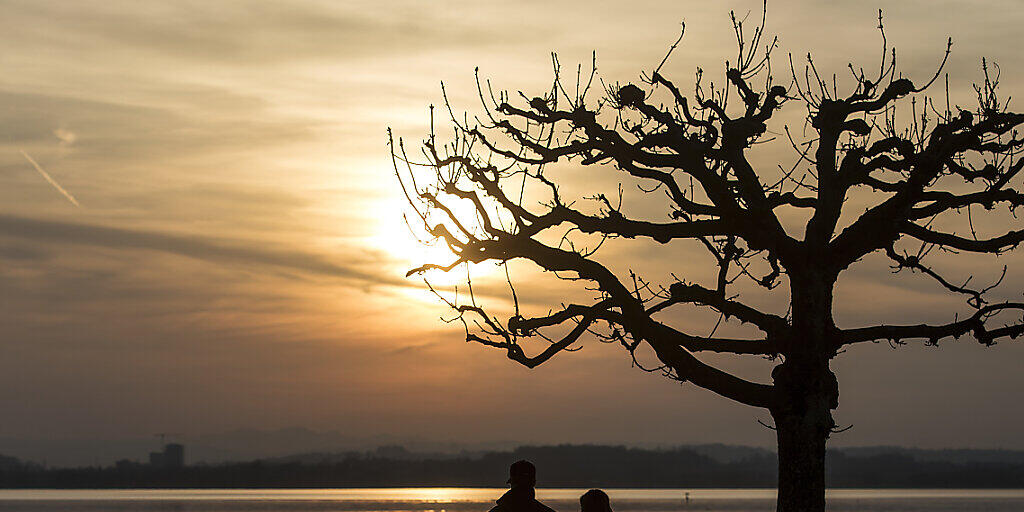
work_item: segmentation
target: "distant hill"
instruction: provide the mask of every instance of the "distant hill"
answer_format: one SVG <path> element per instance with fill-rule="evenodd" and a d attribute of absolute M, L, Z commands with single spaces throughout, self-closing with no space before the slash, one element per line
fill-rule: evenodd
<path fill-rule="evenodd" d="M 522 444 L 513 441 L 469 442 L 441 442 L 428 440 L 402 439 L 389 436 L 356 437 L 337 431 L 319 431 L 302 428 L 287 428 L 274 430 L 244 429 L 199 436 L 171 436 L 166 440 L 185 444 L 187 464 L 215 464 L 274 459 L 285 461 L 326 462 L 342 460 L 354 453 L 367 453 L 384 450 L 377 455 L 398 459 L 472 457 L 491 452 L 509 451 Z M 161 449 L 161 440 L 156 436 L 119 439 L 36 439 L 0 438 L 0 454 L 49 467 L 109 466 L 120 460 L 146 461 L 149 452 Z M 1024 464 L 1024 450 L 947 449 L 933 450 L 887 446 L 830 448 L 830 452 L 842 452 L 852 456 L 865 457 L 881 453 L 900 453 L 909 455 L 919 461 L 982 462 Z M 630 447 L 651 450 L 689 449 L 723 464 L 763 456 L 774 457 L 774 451 L 760 447 L 719 444 L 700 444 L 665 446 L 639 443 L 630 443 Z"/>
<path fill-rule="evenodd" d="M 1024 450 L 967 449 L 943 449 L 935 450 L 911 448 L 892 446 L 875 446 L 873 447 L 851 447 L 831 450 L 855 457 L 869 457 L 882 454 L 900 454 L 909 456 L 919 461 L 928 461 L 962 463 L 996 463 L 1024 465 Z"/>
<path fill-rule="evenodd" d="M 618 446 L 586 445 L 528 446 L 502 451 L 447 453 L 423 453 L 392 445 L 365 452 L 316 453 L 213 465 L 194 465 L 181 468 L 161 468 L 125 461 L 115 466 L 51 469 L 19 464 L 0 466 L 0 487 L 101 488 L 123 487 L 140 488 L 275 488 L 439 486 L 503 487 L 509 463 L 521 459 L 531 460 L 538 468 L 538 483 L 543 487 L 663 488 L 738 487 L 774 487 L 776 480 L 777 463 L 774 453 L 765 449 L 719 445 L 652 449 Z M 922 450 L 875 447 L 828 451 L 827 476 L 830 487 L 915 488 L 1024 488 L 1024 453 L 987 450 Z"/>
<path fill-rule="evenodd" d="M 33 467 L 17 458 L 0 454 L 0 472 L 21 471 Z"/>
<path fill-rule="evenodd" d="M 509 450 L 520 444 L 512 441 L 498 441 L 475 443 L 441 442 L 384 436 L 357 437 L 336 431 L 318 431 L 302 428 L 287 428 L 274 430 L 241 429 L 215 434 L 196 436 L 172 436 L 166 439 L 186 445 L 186 460 L 192 464 L 200 463 L 213 464 L 290 456 L 294 454 L 318 453 L 322 454 L 360 452 L 380 446 L 400 446 L 419 454 L 458 454 L 466 452 L 480 453 L 488 451 Z M 156 436 L 110 439 L 44 439 L 0 438 L 0 453 L 52 467 L 106 466 L 123 459 L 145 461 L 148 453 L 161 448 L 161 440 Z"/>

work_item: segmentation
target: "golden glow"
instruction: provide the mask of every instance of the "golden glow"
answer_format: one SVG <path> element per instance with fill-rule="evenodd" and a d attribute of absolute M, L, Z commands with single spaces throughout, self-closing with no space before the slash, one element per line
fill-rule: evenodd
<path fill-rule="evenodd" d="M 455 258 L 442 243 L 423 245 L 401 217 L 410 212 L 391 167 L 387 133 L 404 138 L 409 157 L 422 162 L 418 144 L 431 130 L 430 104 L 438 141 L 451 137 L 445 100 L 471 126 L 482 113 L 473 71 L 479 65 L 485 94 L 506 89 L 513 103 L 551 90 L 550 51 L 557 51 L 569 84 L 595 51 L 604 84 L 635 82 L 661 60 L 685 17 L 688 34 L 662 70 L 681 87 L 691 87 L 696 65 L 717 81 L 721 62 L 736 55 L 727 12 L 759 11 L 760 0 L 730 3 L 659 2 L 624 10 L 620 2 L 502 2 L 324 1 L 169 2 L 110 0 L 103 2 L 5 2 L 0 22 L 4 76 L 0 85 L 0 218 L 0 322 L 10 349 L 0 359 L 0 436 L 113 437 L 150 432 L 215 432 L 255 425 L 270 428 L 295 426 L 428 439 L 619 441 L 633 437 L 671 444 L 683 440 L 749 443 L 768 432 L 724 399 L 686 392 L 628 367 L 618 348 L 595 344 L 529 373 L 483 347 L 463 347 L 461 327 L 437 321 L 451 312 L 407 271 L 425 263 L 448 264 Z M 843 414 L 862 419 L 843 443 L 913 442 L 933 446 L 958 445 L 960 438 L 1019 448 L 1024 414 L 1008 419 L 1002 407 L 1024 378 L 1009 355 L 1024 344 L 1000 343 L 998 358 L 963 343 L 936 352 L 854 350 L 837 365 L 875 367 L 871 377 L 844 389 Z M 988 56 L 1003 68 L 1008 94 L 1019 92 L 1022 52 L 1005 42 L 1021 25 L 1024 9 L 1008 9 L 1005 2 L 945 2 L 942 9 L 920 9 L 921 2 L 888 2 L 886 17 L 899 25 L 889 35 L 908 60 L 930 77 L 948 35 L 957 42 L 949 70 L 952 101 L 970 101 L 979 57 Z M 847 64 L 877 63 L 876 10 L 842 3 L 771 0 L 768 31 L 785 37 L 776 79 L 788 86 L 785 53 L 808 51 L 842 81 Z M 843 326 L 856 326 L 884 314 L 888 322 L 944 321 L 927 280 L 899 290 L 881 262 L 875 271 L 851 275 L 837 292 L 850 309 L 836 313 Z M 670 273 L 707 285 L 714 276 L 676 244 L 612 240 L 597 257 L 628 277 L 627 268 L 667 283 Z M 575 299 L 580 287 L 519 260 L 511 269 L 519 300 L 539 314 Z M 562 194 L 591 209 L 579 196 L 616 189 L 622 174 L 569 164 L 549 170 L 569 178 Z M 479 301 L 506 320 L 510 295 L 503 268 L 488 261 L 469 268 Z M 466 300 L 466 267 L 425 274 L 443 296 Z M 932 392 L 947 384 L 951 367 L 962 383 L 1006 395 L 987 401 Z M 593 416 L 613 398 L 620 417 L 649 417 L 653 420 L 593 429 Z M 921 356 L 933 372 L 908 381 L 885 381 Z M 626 213 L 659 215 L 660 190 L 644 203 L 630 201 Z M 79 209 L 40 174 L 20 148 L 82 205 Z M 987 414 L 998 416 L 1006 428 L 994 430 L 968 419 Z M 1020 265 L 1011 265 L 1004 288 L 1021 291 Z M 758 165 L 775 170 L 774 143 L 764 145 Z M 451 201 L 461 218 L 473 218 L 468 202 Z M 780 164 L 790 165 L 791 147 L 782 139 Z M 758 360 L 749 363 L 750 378 L 765 379 Z M 886 411 L 885 429 L 864 423 Z M 932 427 L 938 417 L 955 423 L 940 433 Z M 512 409 L 494 408 L 495 400 L 508 396 Z M 992 389 L 994 374 L 1014 377 Z M 983 270 L 971 284 L 995 279 Z M 955 268 L 962 280 L 975 271 Z M 704 317 L 673 319 L 695 324 Z"/>
<path fill-rule="evenodd" d="M 387 255 L 390 262 L 403 273 L 429 263 L 447 266 L 458 258 L 441 239 L 433 239 L 426 233 L 422 222 L 404 199 L 394 197 L 379 200 L 373 207 L 375 214 L 371 216 L 376 226 L 374 234 L 367 238 L 366 245 Z M 464 263 L 447 272 L 435 269 L 429 270 L 422 274 L 431 284 L 439 287 L 446 288 L 463 284 L 467 278 L 467 269 Z M 465 201 L 452 201 L 449 206 L 462 222 L 473 217 L 474 212 L 471 204 Z M 496 273 L 497 266 L 493 264 L 469 264 L 471 278 L 485 278 Z M 430 221 L 438 222 L 439 218 Z M 416 279 L 413 275 L 409 279 Z"/>

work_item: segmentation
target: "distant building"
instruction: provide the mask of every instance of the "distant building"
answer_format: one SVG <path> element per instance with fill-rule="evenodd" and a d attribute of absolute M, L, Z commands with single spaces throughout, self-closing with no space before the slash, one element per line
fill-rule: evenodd
<path fill-rule="evenodd" d="M 151 452 L 149 455 L 149 462 L 151 466 L 162 468 L 180 468 L 184 466 L 184 446 L 177 443 L 170 443 L 165 445 L 162 452 Z"/>

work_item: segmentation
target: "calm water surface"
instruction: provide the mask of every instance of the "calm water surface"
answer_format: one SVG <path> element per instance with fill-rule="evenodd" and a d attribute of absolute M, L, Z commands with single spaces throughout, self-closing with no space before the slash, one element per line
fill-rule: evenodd
<path fill-rule="evenodd" d="M 67 512 L 132 511 L 235 512 L 239 511 L 296 512 L 486 512 L 505 489 L 469 488 L 401 488 L 395 489 L 229 490 L 0 490 L 0 512 Z M 891 512 L 922 512 L 926 511 L 955 512 L 1024 512 L 1024 490 L 909 490 L 843 489 L 830 491 L 828 501 L 830 511 Z M 729 512 L 768 512 L 774 509 L 775 490 L 755 489 L 608 489 L 615 512 L 714 511 Z M 560 512 L 578 512 L 578 498 L 586 489 L 540 489 L 537 497 Z"/>

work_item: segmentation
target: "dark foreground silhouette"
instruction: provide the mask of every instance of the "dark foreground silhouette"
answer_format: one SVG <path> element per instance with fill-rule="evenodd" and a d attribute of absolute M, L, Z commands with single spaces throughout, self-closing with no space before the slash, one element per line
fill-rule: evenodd
<path fill-rule="evenodd" d="M 767 450 L 737 448 L 713 459 L 692 449 L 653 450 L 607 446 L 564 446 L 521 447 L 513 451 L 456 456 L 380 453 L 323 454 L 217 465 L 193 465 L 175 469 L 125 462 L 117 466 L 47 469 L 0 456 L 0 487 L 11 488 L 297 488 L 443 486 L 495 487 L 511 462 L 526 458 L 541 467 L 544 487 L 661 488 L 774 487 L 776 480 L 775 454 Z M 1024 456 L 1015 452 L 993 452 L 984 457 L 966 452 L 910 451 L 897 449 L 829 451 L 827 480 L 831 487 L 902 488 L 1024 488 Z"/>
<path fill-rule="evenodd" d="M 580 508 L 581 512 L 612 512 L 609 496 L 603 491 L 599 489 L 592 489 L 584 493 L 580 498 Z"/>
<path fill-rule="evenodd" d="M 669 78 L 679 70 L 667 62 L 684 37 L 685 27 L 656 68 L 650 60 L 635 63 L 639 78 L 620 86 L 598 76 L 596 64 L 563 74 L 555 57 L 552 85 L 535 95 L 502 93 L 487 80 L 478 79 L 479 114 L 458 117 L 464 106 L 445 103 L 449 126 L 436 132 L 433 116 L 418 152 L 389 134 L 392 160 L 413 229 L 426 241 L 450 249 L 451 256 L 424 262 L 406 275 L 442 271 L 460 275 L 462 265 L 515 262 L 548 275 L 554 301 L 520 308 L 519 297 L 536 287 L 534 271 L 508 273 L 507 299 L 474 296 L 470 273 L 459 298 L 438 297 L 464 326 L 464 338 L 530 369 L 597 341 L 622 347 L 624 358 L 660 369 L 656 373 L 770 414 L 778 455 L 778 512 L 825 512 L 827 439 L 843 429 L 832 414 L 840 405 L 840 384 L 830 362 L 854 345 L 940 344 L 969 335 L 985 347 L 1024 336 L 1024 302 L 1004 302 L 1015 290 L 993 291 L 1010 273 L 993 258 L 1024 244 L 1024 232 L 1013 214 L 1024 202 L 1024 163 L 1021 154 L 1024 113 L 1009 110 L 1010 96 L 999 90 L 1000 67 L 983 60 L 973 93 L 965 96 L 942 79 L 953 41 L 912 59 L 935 58 L 935 72 L 901 69 L 878 12 L 880 58 L 869 61 L 773 57 L 779 39 L 765 35 L 766 19 L 730 14 L 737 52 L 725 64 L 724 76 L 698 69 L 692 85 Z M 885 276 L 884 263 L 899 277 L 930 282 L 929 290 L 964 300 L 962 306 L 916 314 L 909 304 L 878 317 L 834 318 L 833 311 L 848 311 L 872 296 L 835 292 L 847 270 Z M 740 338 L 702 334 L 718 328 L 671 321 L 699 311 L 715 311 L 722 325 L 749 325 Z M 730 372 L 725 356 L 774 360 L 772 370 L 754 378 Z M 681 247 L 707 253 L 703 260 L 678 261 Z M 600 249 L 605 238 L 617 240 L 612 254 Z M 846 29 L 854 20 L 835 17 L 828 21 Z M 670 273 L 651 263 L 658 260 L 677 267 Z M 863 10 L 866 29 L 871 11 Z"/>
<path fill-rule="evenodd" d="M 525 460 L 519 460 L 511 465 L 509 469 L 509 478 L 507 482 L 512 487 L 496 501 L 496 506 L 492 508 L 490 512 L 554 512 L 554 510 L 544 505 L 535 498 L 536 474 L 536 469 L 533 464 Z"/>

